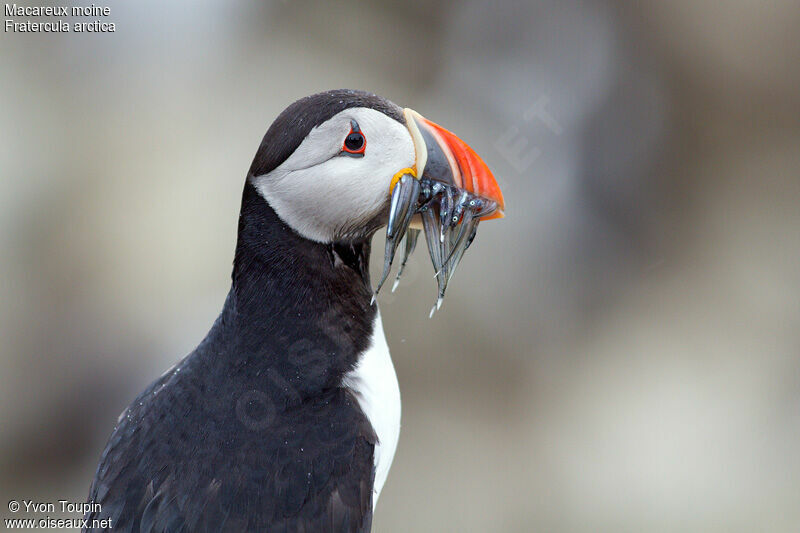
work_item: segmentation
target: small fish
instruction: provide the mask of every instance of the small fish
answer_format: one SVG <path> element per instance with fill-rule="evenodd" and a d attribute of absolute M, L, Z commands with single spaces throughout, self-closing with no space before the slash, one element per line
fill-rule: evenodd
<path fill-rule="evenodd" d="M 474 240 L 480 220 L 494 213 L 498 207 L 496 202 L 478 196 L 466 190 L 426 178 L 418 179 L 408 174 L 400 178 L 392 192 L 389 217 L 387 228 L 384 264 L 382 275 L 373 295 L 373 302 L 388 276 L 401 240 L 405 241 L 402 260 L 391 292 L 397 288 L 404 268 L 417 243 L 420 230 L 409 226 L 414 215 L 420 216 L 437 282 L 437 300 L 430 312 L 430 316 L 442 306 L 447 286 L 464 254 Z"/>
<path fill-rule="evenodd" d="M 375 290 L 375 296 L 386 280 L 390 271 L 398 245 L 405 236 L 412 218 L 416 212 L 420 189 L 420 182 L 410 174 L 404 174 L 395 186 L 392 193 L 386 239 L 384 265 L 381 278 Z"/>

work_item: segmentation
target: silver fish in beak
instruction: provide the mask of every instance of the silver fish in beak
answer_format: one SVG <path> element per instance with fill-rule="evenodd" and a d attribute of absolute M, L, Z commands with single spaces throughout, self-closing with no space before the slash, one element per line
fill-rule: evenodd
<path fill-rule="evenodd" d="M 384 266 L 381 278 L 375 290 L 375 297 L 386 281 L 401 241 L 405 241 L 401 263 L 392 290 L 397 287 L 404 267 L 416 245 L 421 227 L 424 231 L 438 286 L 438 297 L 430 316 L 441 307 L 448 283 L 467 249 L 474 240 L 480 221 L 504 217 L 504 200 L 497 182 L 484 162 L 471 148 L 454 134 L 409 109 L 404 109 L 404 115 L 415 146 L 416 154 L 415 168 L 404 169 L 396 174 L 390 185 L 391 201 L 387 228 Z"/>

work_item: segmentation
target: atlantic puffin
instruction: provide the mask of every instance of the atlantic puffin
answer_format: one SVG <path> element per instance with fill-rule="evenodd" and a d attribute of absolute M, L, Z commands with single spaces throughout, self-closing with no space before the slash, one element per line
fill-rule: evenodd
<path fill-rule="evenodd" d="M 457 136 L 418 114 L 374 94 L 352 90 L 333 90 L 301 98 L 281 113 L 269 127 L 247 172 L 241 205 L 231 287 L 219 316 L 199 346 L 140 394 L 120 416 L 101 457 L 88 498 L 94 509 L 85 515 L 85 531 L 144 532 L 262 531 L 269 532 L 369 532 L 376 503 L 394 456 L 400 429 L 400 393 L 369 274 L 370 239 L 377 230 L 387 225 L 386 267 L 390 267 L 400 238 L 406 241 L 404 262 L 424 229 L 439 285 L 438 306 L 452 271 L 474 235 L 479 221 L 502 216 L 504 205 L 498 184 L 483 161 Z"/>

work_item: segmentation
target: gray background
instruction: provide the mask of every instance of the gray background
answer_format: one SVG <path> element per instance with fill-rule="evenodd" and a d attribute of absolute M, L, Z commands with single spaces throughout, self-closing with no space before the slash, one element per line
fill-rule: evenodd
<path fill-rule="evenodd" d="M 443 308 L 431 321 L 427 317 L 436 290 L 424 248 L 419 249 L 397 294 L 383 293 L 380 304 L 404 399 L 400 445 L 376 514 L 374 531 L 716 532 L 797 531 L 800 526 L 800 119 L 800 8 L 795 1 L 646 1 L 404 2 L 153 2 L 110 2 L 117 32 L 103 35 L 0 34 L 0 452 L 0 517 L 9 499 L 84 500 L 99 454 L 117 416 L 136 393 L 194 347 L 216 317 L 228 287 L 243 178 L 262 135 L 276 114 L 298 96 L 345 86 L 375 91 L 452 129 L 477 150 L 495 172 L 507 199 L 507 218 L 484 224 L 456 274 Z"/>

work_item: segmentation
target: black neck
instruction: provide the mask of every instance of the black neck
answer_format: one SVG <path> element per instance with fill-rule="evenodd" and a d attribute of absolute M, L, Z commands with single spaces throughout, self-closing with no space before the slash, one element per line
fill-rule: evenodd
<path fill-rule="evenodd" d="M 223 345 L 225 356 L 230 362 L 237 361 L 258 373 L 261 368 L 288 378 L 302 374 L 302 388 L 316 389 L 339 382 L 341 376 L 355 365 L 358 357 L 369 345 L 376 309 L 371 303 L 371 288 L 368 269 L 370 246 L 369 239 L 351 243 L 322 244 L 305 239 L 284 223 L 249 181 L 244 188 L 232 278 L 232 286 L 220 318 L 204 344 Z"/>

